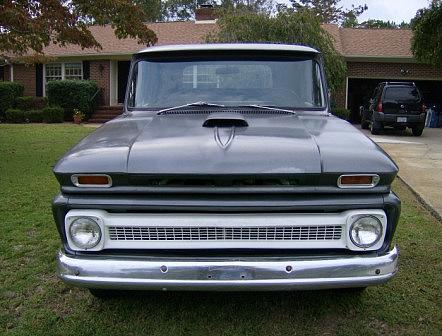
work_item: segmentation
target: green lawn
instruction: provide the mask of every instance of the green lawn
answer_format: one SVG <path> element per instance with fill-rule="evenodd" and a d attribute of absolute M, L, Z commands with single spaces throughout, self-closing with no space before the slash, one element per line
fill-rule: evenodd
<path fill-rule="evenodd" d="M 403 201 L 403 211 L 396 238 L 401 250 L 399 275 L 387 285 L 370 288 L 360 295 L 331 291 L 264 293 L 139 293 L 106 301 L 99 301 L 84 290 L 67 287 L 56 278 L 54 256 L 59 246 L 59 240 L 52 217 L 50 203 L 59 188 L 50 170 L 58 158 L 72 145 L 93 130 L 84 126 L 64 125 L 0 125 L 0 334 L 13 335 L 95 335 L 257 335 L 303 335 L 307 334 L 334 335 L 441 335 L 442 288 L 442 225 L 420 206 L 412 194 L 399 181 L 393 186 Z"/>

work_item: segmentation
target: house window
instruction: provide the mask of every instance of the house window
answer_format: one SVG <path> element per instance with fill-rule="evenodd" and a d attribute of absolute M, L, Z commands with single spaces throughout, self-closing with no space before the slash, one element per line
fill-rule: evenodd
<path fill-rule="evenodd" d="M 51 63 L 45 65 L 45 76 L 46 82 L 53 80 L 76 79 L 83 79 L 83 74 L 82 63 L 81 62 L 77 63 Z"/>
<path fill-rule="evenodd" d="M 46 68 L 45 73 L 46 82 L 48 82 L 52 80 L 62 80 L 62 64 L 60 63 L 54 63 L 52 64 L 47 64 L 45 68 Z"/>
<path fill-rule="evenodd" d="M 64 73 L 65 75 L 65 79 L 79 79 L 81 80 L 83 76 L 82 71 L 82 63 L 65 63 L 64 69 L 65 69 Z"/>
<path fill-rule="evenodd" d="M 83 69 L 82 62 L 70 62 L 66 63 L 49 63 L 44 65 L 44 82 L 45 88 L 43 92 L 45 95 L 46 87 L 47 83 L 53 80 L 79 80 L 83 79 Z"/>

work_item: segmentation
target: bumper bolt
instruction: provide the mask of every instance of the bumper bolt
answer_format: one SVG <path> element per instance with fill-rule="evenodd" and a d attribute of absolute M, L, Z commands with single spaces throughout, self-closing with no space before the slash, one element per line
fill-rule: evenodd
<path fill-rule="evenodd" d="M 293 270 L 292 266 L 288 265 L 290 266 L 286 266 L 286 268 L 285 268 L 287 273 L 293 272 L 291 271 Z"/>
<path fill-rule="evenodd" d="M 376 269 L 375 272 L 376 275 L 378 275 L 382 272 L 381 271 L 380 269 Z"/>
<path fill-rule="evenodd" d="M 160 267 L 160 269 L 162 273 L 166 273 L 168 270 L 167 266 L 163 265 Z"/>

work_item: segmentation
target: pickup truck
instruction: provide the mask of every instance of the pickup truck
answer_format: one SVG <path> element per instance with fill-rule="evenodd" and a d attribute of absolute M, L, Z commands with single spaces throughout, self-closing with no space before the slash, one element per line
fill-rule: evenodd
<path fill-rule="evenodd" d="M 53 212 L 62 245 L 57 255 L 58 276 L 68 284 L 89 288 L 93 295 L 106 296 L 114 290 L 286 290 L 336 288 L 362 288 L 387 282 L 397 273 L 398 250 L 392 242 L 400 213 L 400 201 L 390 188 L 399 168 L 383 150 L 350 124 L 331 115 L 327 83 L 321 53 L 306 46 L 261 44 L 205 44 L 150 47 L 134 55 L 132 59 L 123 115 L 100 127 L 65 154 L 55 166 L 54 173 L 61 187 L 60 194 L 53 200 Z"/>

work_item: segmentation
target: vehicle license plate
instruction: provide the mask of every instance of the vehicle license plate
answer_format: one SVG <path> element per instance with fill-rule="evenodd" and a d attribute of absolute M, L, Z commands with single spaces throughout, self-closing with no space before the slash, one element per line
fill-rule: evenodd
<path fill-rule="evenodd" d="M 405 117 L 397 117 L 397 122 L 407 122 L 407 118 Z"/>

